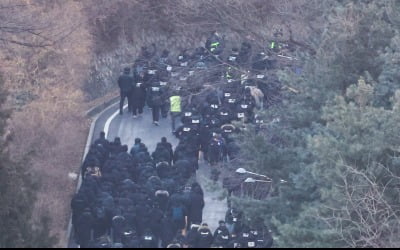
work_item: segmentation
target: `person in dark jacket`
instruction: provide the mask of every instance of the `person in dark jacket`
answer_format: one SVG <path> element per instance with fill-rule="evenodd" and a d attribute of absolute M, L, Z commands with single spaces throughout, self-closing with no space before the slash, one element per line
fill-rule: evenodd
<path fill-rule="evenodd" d="M 229 243 L 227 248 L 242 248 L 242 246 L 237 235 L 233 235 L 235 234 L 231 235 L 231 239 Z"/>
<path fill-rule="evenodd" d="M 231 65 L 237 66 L 238 62 L 239 50 L 238 48 L 233 48 L 231 54 L 228 56 L 227 61 L 228 64 Z"/>
<path fill-rule="evenodd" d="M 252 69 L 256 72 L 262 72 L 268 69 L 272 69 L 271 56 L 269 53 L 261 52 L 260 52 L 253 58 L 252 65 Z"/>
<path fill-rule="evenodd" d="M 147 92 L 146 90 L 147 86 L 147 81 L 146 76 L 144 71 L 141 71 L 136 74 L 135 75 L 132 94 L 131 93 L 132 110 L 134 118 L 143 114 L 143 111 L 145 104 Z"/>
<path fill-rule="evenodd" d="M 127 248 L 139 248 L 140 246 L 141 239 L 137 236 L 137 232 L 134 230 L 130 229 L 126 229 L 123 233 L 123 238 L 122 242 L 126 249 Z"/>
<path fill-rule="evenodd" d="M 174 230 L 175 232 L 182 231 L 186 228 L 186 224 L 187 210 L 186 206 L 185 206 L 183 198 L 181 194 L 175 194 L 171 196 L 170 200 L 170 204 L 169 215 L 172 219 L 173 223 L 171 226 L 171 230 Z"/>
<path fill-rule="evenodd" d="M 266 229 L 265 231 L 264 229 L 264 233 L 259 232 L 261 231 L 254 230 L 250 232 L 255 239 L 256 241 L 256 247 L 254 248 L 272 248 L 273 244 L 273 240 L 274 241 L 270 230 Z"/>
<path fill-rule="evenodd" d="M 131 155 L 136 158 L 139 154 L 143 152 L 147 152 L 147 148 L 144 143 L 143 144 L 140 138 L 136 138 L 135 141 L 135 143 L 130 152 Z"/>
<path fill-rule="evenodd" d="M 240 66 L 245 66 L 248 62 L 251 56 L 252 52 L 252 45 L 247 42 L 243 42 L 238 56 L 237 61 L 238 62 Z"/>
<path fill-rule="evenodd" d="M 113 238 L 113 241 L 117 243 L 122 243 L 123 236 L 125 225 L 126 227 L 126 222 L 125 217 L 121 216 L 123 215 L 117 215 L 119 216 L 114 216 L 112 219 Z"/>
<path fill-rule="evenodd" d="M 214 235 L 214 245 L 218 247 L 220 247 L 227 248 L 231 239 L 230 236 L 230 234 L 228 229 L 226 226 L 225 221 L 220 221 L 219 223 L 219 227 L 215 230 Z"/>
<path fill-rule="evenodd" d="M 187 49 L 183 50 L 178 56 L 177 59 L 178 65 L 182 67 L 186 67 L 190 58 L 190 56 Z"/>
<path fill-rule="evenodd" d="M 155 202 L 162 211 L 167 211 L 169 203 L 169 192 L 165 190 L 159 190 L 155 192 Z"/>
<path fill-rule="evenodd" d="M 75 232 L 74 230 L 75 235 L 77 235 L 78 229 L 77 224 L 78 226 L 78 220 L 88 206 L 87 198 L 82 189 L 73 197 L 73 198 L 71 202 L 71 208 L 73 212 L 72 215 L 72 224 L 74 228 Z"/>
<path fill-rule="evenodd" d="M 111 156 L 115 156 L 114 157 L 118 155 L 118 154 L 122 152 L 122 150 L 121 139 L 118 137 L 116 137 L 112 143 L 110 145 L 110 152 Z"/>
<path fill-rule="evenodd" d="M 144 232 L 145 234 L 146 229 L 149 229 L 150 224 L 151 210 L 151 206 L 150 208 L 149 203 L 146 199 L 146 201 L 140 203 L 136 205 L 136 214 L 137 228 L 136 228 L 139 235 L 143 235 Z"/>
<path fill-rule="evenodd" d="M 181 243 L 180 243 L 176 240 L 175 240 L 165 248 L 183 248 Z"/>
<path fill-rule="evenodd" d="M 185 245 L 189 248 L 193 248 L 197 247 L 199 237 L 198 233 L 200 226 L 201 225 L 193 224 L 192 224 L 189 231 L 188 232 L 185 239 Z"/>
<path fill-rule="evenodd" d="M 81 248 L 87 248 L 91 239 L 93 228 L 94 219 L 90 209 L 85 209 L 85 210 L 82 214 L 78 219 L 76 227 L 76 231 L 77 235 L 76 234 L 77 239 L 76 239 Z"/>
<path fill-rule="evenodd" d="M 234 208 L 227 211 L 225 219 L 227 226 L 231 234 L 238 234 L 240 231 L 242 226 L 243 220 L 243 212 L 240 211 Z"/>
<path fill-rule="evenodd" d="M 158 163 L 162 162 L 166 162 L 170 165 L 173 159 L 173 158 L 170 153 L 166 148 L 159 144 L 158 144 L 156 148 L 156 150 L 152 155 L 152 157 L 154 161 L 154 163 L 158 164 Z"/>
<path fill-rule="evenodd" d="M 160 234 L 161 246 L 164 248 L 166 248 L 173 240 L 176 235 L 176 232 L 170 228 L 173 223 L 172 219 L 168 216 L 164 215 L 163 219 L 161 221 L 160 226 L 161 236 Z"/>
<path fill-rule="evenodd" d="M 132 92 L 133 83 L 133 79 L 130 75 L 130 68 L 125 68 L 124 71 L 123 75 L 119 77 L 118 82 L 118 83 L 120 90 L 120 98 L 121 96 L 120 105 L 120 115 L 124 114 L 123 113 L 123 108 L 125 100 L 126 99 L 128 99 L 128 104 L 130 112 L 132 109 L 132 105 L 130 99 Z"/>
<path fill-rule="evenodd" d="M 164 119 L 168 118 L 168 115 L 170 107 L 170 99 L 169 101 L 170 93 L 170 88 L 167 77 L 164 76 L 160 76 L 160 78 L 159 87 L 160 85 L 162 95 L 161 96 L 162 100 L 161 111 L 161 115 Z M 162 80 L 161 77 L 163 78 Z"/>
<path fill-rule="evenodd" d="M 202 188 L 199 183 L 196 182 L 191 185 L 190 190 L 188 194 L 188 206 L 189 210 L 188 225 L 189 226 L 193 223 L 198 224 L 199 224 L 199 226 L 203 219 L 202 214 L 205 205 L 204 198 L 204 192 Z"/>
<path fill-rule="evenodd" d="M 200 224 L 203 220 L 203 211 L 205 204 L 203 195 L 201 193 L 194 191 L 196 190 L 191 190 L 189 197 L 190 201 L 190 205 L 188 217 L 188 223 L 189 225 L 194 224 Z"/>
<path fill-rule="evenodd" d="M 155 85 L 151 87 L 150 86 L 149 101 L 149 107 L 150 105 L 152 109 L 153 123 L 157 126 L 159 126 L 159 121 L 160 117 L 161 107 L 163 104 L 163 94 L 160 87 Z"/>
<path fill-rule="evenodd" d="M 199 183 L 195 182 L 196 183 L 193 183 L 191 187 L 191 191 L 201 195 L 203 198 L 204 196 L 204 192 L 202 188 Z"/>
<path fill-rule="evenodd" d="M 106 137 L 105 132 L 101 131 L 103 132 L 100 132 L 100 137 L 96 140 L 94 144 L 96 145 L 100 144 L 102 145 L 104 149 L 108 150 L 110 142 L 106 139 Z"/>
<path fill-rule="evenodd" d="M 211 248 L 211 246 L 213 243 L 214 239 L 212 233 L 209 228 L 208 225 L 209 224 L 203 223 L 199 229 L 198 233 L 197 248 Z"/>
<path fill-rule="evenodd" d="M 170 166 L 172 165 L 167 162 L 160 162 L 156 164 L 156 169 L 158 176 L 162 179 L 167 179 L 171 177 L 172 177 L 173 172 L 173 168 Z"/>
<path fill-rule="evenodd" d="M 159 146 L 165 148 L 169 153 L 171 157 L 172 160 L 174 153 L 172 144 L 168 142 L 166 137 L 164 137 L 160 140 L 162 141 L 156 146 Z"/>
<path fill-rule="evenodd" d="M 209 152 L 208 151 L 209 163 L 213 166 L 214 166 L 219 163 L 222 159 L 223 150 L 224 144 L 223 140 L 221 140 L 221 138 L 216 135 L 215 135 L 209 144 L 208 148 Z"/>
<path fill-rule="evenodd" d="M 172 63 L 170 59 L 169 58 L 170 52 L 167 50 L 163 50 L 161 55 L 158 61 L 158 67 L 161 69 L 166 69 L 167 67 L 172 65 Z"/>
<path fill-rule="evenodd" d="M 151 230 L 146 230 L 141 238 L 140 247 L 143 248 L 157 248 L 158 246 L 158 240 L 152 232 Z"/>
<path fill-rule="evenodd" d="M 256 246 L 256 240 L 250 232 L 250 228 L 246 225 L 243 225 L 243 226 L 239 233 L 238 234 L 238 240 L 240 244 L 243 248 L 255 248 Z"/>

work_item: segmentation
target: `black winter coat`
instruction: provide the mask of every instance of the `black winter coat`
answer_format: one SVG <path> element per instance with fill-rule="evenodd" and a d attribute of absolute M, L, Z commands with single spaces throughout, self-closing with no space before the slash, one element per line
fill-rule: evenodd
<path fill-rule="evenodd" d="M 198 234 L 199 226 L 193 226 L 192 224 L 192 228 L 189 231 L 187 235 L 185 240 L 185 244 L 189 246 L 189 248 L 192 248 L 197 247 L 199 236 Z"/>
<path fill-rule="evenodd" d="M 198 234 L 197 248 L 210 248 L 213 243 L 214 239 L 212 234 L 210 230 L 208 228 L 204 228 L 204 227 L 199 229 Z"/>
<path fill-rule="evenodd" d="M 133 89 L 131 97 L 134 104 L 139 105 L 139 104 L 144 105 L 145 103 L 147 91 L 146 92 L 147 86 L 146 79 L 145 77 L 135 76 L 134 82 L 133 85 Z"/>
<path fill-rule="evenodd" d="M 118 82 L 119 87 L 121 91 L 121 92 L 126 93 L 131 93 L 133 86 L 133 81 L 134 81 L 132 77 L 131 76 L 127 74 L 123 74 L 123 75 L 119 77 Z"/>
<path fill-rule="evenodd" d="M 197 224 L 200 224 L 203 220 L 203 209 L 205 205 L 204 201 L 203 196 L 197 193 L 193 192 L 191 192 L 190 195 L 190 201 L 189 218 L 190 222 Z"/>

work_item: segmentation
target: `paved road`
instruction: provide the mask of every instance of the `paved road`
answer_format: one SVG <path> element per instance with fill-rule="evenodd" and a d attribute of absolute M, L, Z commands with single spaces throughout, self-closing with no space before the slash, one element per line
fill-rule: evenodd
<path fill-rule="evenodd" d="M 161 119 L 159 128 L 152 123 L 151 113 L 149 109 L 145 109 L 145 114 L 140 118 L 135 119 L 126 112 L 121 117 L 118 113 L 118 107 L 114 104 L 112 107 L 105 111 L 97 121 L 94 131 L 96 138 L 100 131 L 108 131 L 107 136 L 108 140 L 112 140 L 116 137 L 121 137 L 122 144 L 126 144 L 130 147 L 134 144 L 134 140 L 138 137 L 142 139 L 142 142 L 146 144 L 151 154 L 154 151 L 158 142 L 160 141 L 162 137 L 165 137 L 176 147 L 179 141 L 172 135 L 170 119 Z M 211 229 L 214 230 L 218 227 L 218 221 L 224 219 L 227 208 L 227 204 L 226 199 L 220 199 L 223 195 L 222 184 L 220 183 L 215 184 L 210 181 L 210 167 L 203 163 L 200 167 L 200 169 L 197 174 L 197 180 L 202 186 L 205 192 L 205 202 L 206 204 L 203 215 L 203 220 L 208 223 Z"/>
<path fill-rule="evenodd" d="M 160 126 L 156 126 L 152 123 L 151 110 L 146 110 L 145 114 L 141 117 L 134 119 L 131 115 L 126 112 L 122 116 L 118 115 L 114 118 L 110 124 L 108 135 L 108 139 L 111 141 L 116 137 L 120 137 L 122 144 L 127 144 L 130 148 L 133 146 L 135 138 L 141 138 L 143 143 L 145 143 L 148 148 L 150 153 L 154 152 L 156 148 L 158 142 L 160 142 L 162 137 L 166 137 L 173 145 L 177 147 L 178 141 L 172 133 L 171 128 L 171 124 L 169 119 L 160 119 Z"/>

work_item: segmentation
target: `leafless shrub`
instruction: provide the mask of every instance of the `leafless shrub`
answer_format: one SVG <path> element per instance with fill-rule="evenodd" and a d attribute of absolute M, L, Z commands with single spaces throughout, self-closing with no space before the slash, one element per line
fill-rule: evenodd
<path fill-rule="evenodd" d="M 75 1 L 57 1 L 40 0 L 36 1 L 10 0 L 0 2 L 0 14 L 1 26 L 9 26 L 8 30 L 0 27 L 0 35 L 2 39 L 0 45 L 1 70 L 4 74 L 9 95 L 7 107 L 14 110 L 10 123 L 9 129 L 13 131 L 12 138 L 9 142 L 9 151 L 13 159 L 18 162 L 24 162 L 28 167 L 31 176 L 39 181 L 40 185 L 32 221 L 38 224 L 44 214 L 51 218 L 51 233 L 59 237 L 61 247 L 66 239 L 64 238 L 69 214 L 69 201 L 75 185 L 68 177 L 68 173 L 76 171 L 80 164 L 80 160 L 88 126 L 84 113 L 85 105 L 81 87 L 87 75 L 88 64 L 91 52 L 90 48 L 92 40 L 87 29 L 86 18 L 81 12 L 82 4 Z"/>
<path fill-rule="evenodd" d="M 389 197 L 399 197 L 399 192 L 398 188 L 400 181 L 400 177 L 396 176 L 383 166 L 377 167 L 385 173 L 385 178 L 392 180 L 384 184 L 375 177 L 372 177 L 366 173 L 351 166 L 343 166 L 343 171 L 338 175 L 343 185 L 339 185 L 335 188 L 343 195 L 344 200 L 335 205 L 325 207 L 330 216 L 322 215 L 318 216 L 332 228 L 339 232 L 341 238 L 348 246 L 356 248 L 393 248 L 399 246 L 400 211 L 400 207 L 393 205 L 390 201 Z"/>
<path fill-rule="evenodd" d="M 60 1 L 50 1 L 46 0 L 38 1 L 12 0 L 3 0 L 0 4 L 0 40 L 4 46 L 11 44 L 27 47 L 36 48 L 41 48 L 53 46 L 70 35 L 79 25 L 79 22 L 71 26 L 67 25 L 63 25 L 58 22 L 56 17 L 62 12 L 62 5 Z"/>

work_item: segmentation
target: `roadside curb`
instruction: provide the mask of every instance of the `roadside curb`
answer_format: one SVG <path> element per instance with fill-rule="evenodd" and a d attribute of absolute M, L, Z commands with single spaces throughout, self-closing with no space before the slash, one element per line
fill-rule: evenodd
<path fill-rule="evenodd" d="M 119 100 L 119 96 L 116 96 L 111 99 L 107 101 L 105 101 L 101 104 L 97 105 L 97 106 L 90 109 L 86 112 L 86 117 L 93 117 L 100 113 L 101 112 L 108 107 L 114 104 Z"/>

